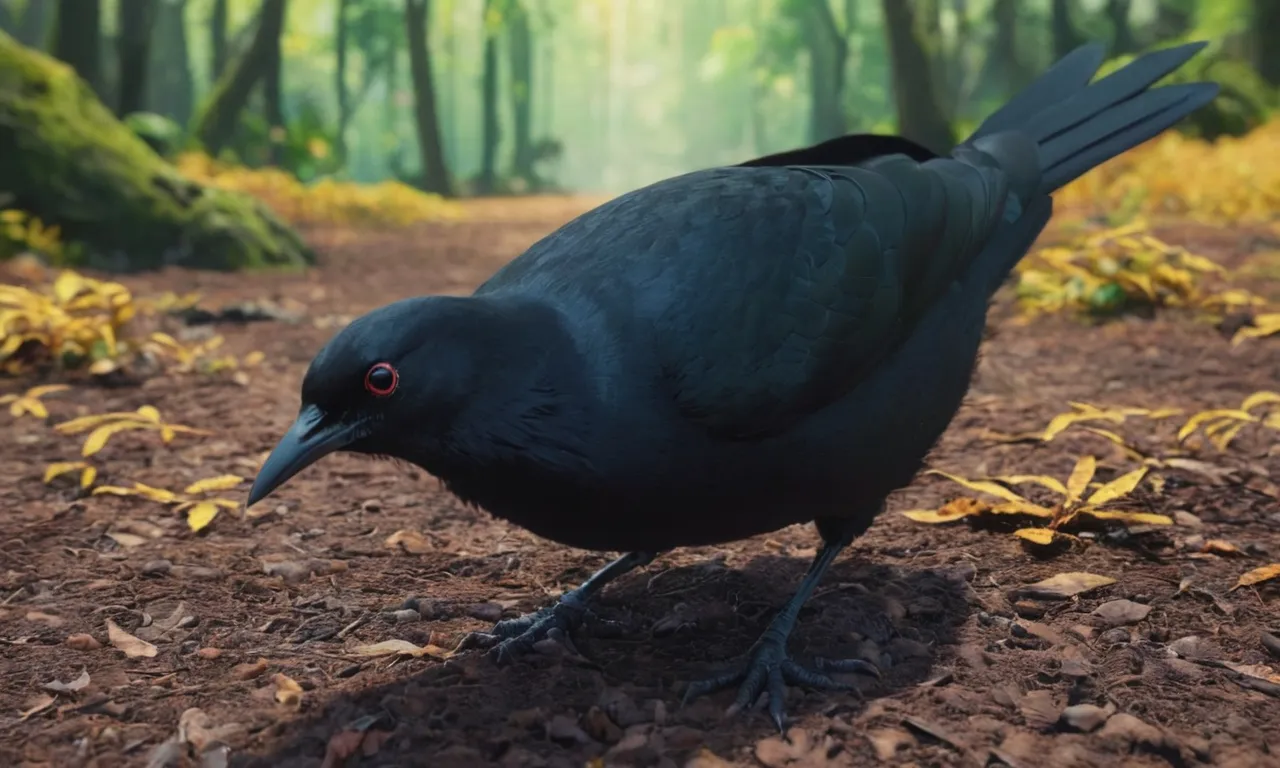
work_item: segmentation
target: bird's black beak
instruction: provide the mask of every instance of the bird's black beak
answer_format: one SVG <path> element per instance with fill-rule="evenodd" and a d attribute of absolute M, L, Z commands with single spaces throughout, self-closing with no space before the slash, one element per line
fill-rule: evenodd
<path fill-rule="evenodd" d="M 352 425 L 339 422 L 325 424 L 325 413 L 315 406 L 310 405 L 303 408 L 298 417 L 267 458 L 257 476 L 250 491 L 246 506 L 250 506 L 263 499 L 297 473 L 326 455 L 343 448 L 358 438 L 359 425 Z"/>

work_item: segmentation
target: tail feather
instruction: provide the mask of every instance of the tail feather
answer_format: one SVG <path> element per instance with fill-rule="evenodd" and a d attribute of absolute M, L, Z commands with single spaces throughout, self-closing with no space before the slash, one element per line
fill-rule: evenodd
<path fill-rule="evenodd" d="M 1037 144 L 1040 183 L 1036 187 L 1040 194 L 1051 193 L 1096 166 L 1154 137 L 1217 96 L 1219 85 L 1209 82 L 1151 88 L 1154 83 L 1171 73 L 1206 46 L 1202 41 L 1147 53 L 1098 81 L 1090 83 L 1102 61 L 1103 48 L 1096 44 L 1083 45 L 1066 56 L 984 122 L 965 144 L 985 139 L 982 144 L 1000 143 L 997 133 L 1013 132 Z"/>
<path fill-rule="evenodd" d="M 972 135 L 969 141 L 1027 125 L 1037 116 L 1060 102 L 1064 94 L 1077 92 L 1085 87 L 1094 76 L 1104 60 L 1105 48 L 1101 43 L 1092 43 L 1079 46 L 1051 66 L 1032 83 L 986 119 Z"/>

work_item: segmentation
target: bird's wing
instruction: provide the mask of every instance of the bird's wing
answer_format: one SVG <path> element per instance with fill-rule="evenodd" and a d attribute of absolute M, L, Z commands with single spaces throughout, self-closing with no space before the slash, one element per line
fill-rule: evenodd
<path fill-rule="evenodd" d="M 667 222 L 679 232 L 671 269 L 688 283 L 680 300 L 669 302 L 658 320 L 658 353 L 666 380 L 683 415 L 726 439 L 757 437 L 778 432 L 852 390 L 903 339 L 932 304 L 960 280 L 1002 220 L 1009 191 L 1008 179 L 995 165 L 940 158 L 921 163 L 898 154 L 873 160 L 856 167 L 792 167 L 707 178 L 689 199 L 703 210 L 686 213 L 684 220 Z"/>

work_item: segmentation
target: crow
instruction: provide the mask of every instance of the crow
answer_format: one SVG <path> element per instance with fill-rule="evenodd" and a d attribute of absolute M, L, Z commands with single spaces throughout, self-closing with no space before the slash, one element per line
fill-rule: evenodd
<path fill-rule="evenodd" d="M 785 648 L 801 608 L 838 553 L 871 525 L 890 493 L 910 483 L 958 409 L 971 381 L 990 299 L 1047 224 L 1054 191 L 1098 165 L 1151 138 L 1216 97 L 1213 82 L 1151 87 L 1205 47 L 1193 42 L 1146 54 L 1095 82 L 1105 50 L 1089 43 L 1068 54 L 991 116 L 945 157 L 901 137 L 854 135 L 736 165 L 686 173 L 619 196 L 560 227 L 499 270 L 468 297 L 425 296 L 394 302 L 363 315 L 335 335 L 314 357 L 301 385 L 301 412 L 260 469 L 247 501 L 253 505 L 318 458 L 337 450 L 388 456 L 422 467 L 460 499 L 562 545 L 625 553 L 542 611 L 499 623 L 485 636 L 499 661 L 529 648 L 553 628 L 574 628 L 602 586 L 673 548 L 718 544 L 813 521 L 823 543 L 799 587 L 739 664 L 726 674 L 688 685 L 686 698 L 737 685 L 737 711 L 768 695 L 770 718 L 782 729 L 786 685 L 846 689 L 830 672 L 878 672 L 865 660 L 827 660 L 803 666 Z"/>

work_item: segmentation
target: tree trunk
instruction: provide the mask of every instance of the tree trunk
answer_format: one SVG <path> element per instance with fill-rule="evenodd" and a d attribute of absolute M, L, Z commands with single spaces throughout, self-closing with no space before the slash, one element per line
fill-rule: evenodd
<path fill-rule="evenodd" d="M 191 119 L 194 100 L 194 90 L 186 31 L 185 16 L 187 0 L 158 0 L 149 63 L 150 74 L 146 81 L 147 92 L 146 101 L 152 111 L 166 116 L 185 127 Z"/>
<path fill-rule="evenodd" d="M 847 42 L 836 21 L 827 0 L 812 0 L 803 7 L 801 21 L 810 61 L 810 105 L 809 142 L 817 143 L 843 135 L 847 130 L 846 118 L 843 106 L 844 75 L 848 52 Z"/>
<path fill-rule="evenodd" d="M 338 111 L 337 128 L 335 138 L 335 150 L 338 157 L 343 160 L 346 155 L 346 147 L 345 134 L 351 115 L 349 92 L 346 81 L 347 76 L 348 14 L 349 0 L 337 0 L 335 24 L 335 93 Z"/>
<path fill-rule="evenodd" d="M 268 142 L 268 164 L 279 166 L 282 159 L 282 146 L 285 140 L 287 123 L 283 109 L 282 82 L 283 57 L 281 47 L 281 33 L 270 37 L 267 65 L 263 74 L 262 91 L 265 118 L 269 127 Z"/>
<path fill-rule="evenodd" d="M 941 113 L 935 94 L 927 56 L 917 36 L 912 7 L 904 0 L 881 0 L 890 57 L 893 90 L 900 134 L 936 152 L 943 153 L 954 147 L 954 138 L 950 126 Z"/>
<path fill-rule="evenodd" d="M 439 117 L 436 106 L 435 90 L 431 54 L 428 43 L 427 28 L 430 11 L 430 0 L 405 0 L 406 30 L 414 95 L 416 120 L 422 170 L 420 183 L 424 190 L 447 196 L 452 195 L 452 183 L 441 140 Z"/>
<path fill-rule="evenodd" d="M 264 0 L 258 16 L 257 28 L 248 49 L 221 75 L 197 118 L 194 133 L 209 154 L 216 155 L 232 138 L 240 116 L 255 85 L 267 77 L 274 64 L 278 69 L 279 41 L 284 29 L 287 0 Z"/>
<path fill-rule="evenodd" d="M 216 83 L 226 69 L 228 61 L 228 36 L 229 14 L 228 0 L 214 0 L 209 22 L 210 44 L 210 68 L 209 72 L 210 80 Z"/>
<path fill-rule="evenodd" d="M 52 32 L 52 42 L 49 49 L 55 57 L 69 64 L 76 72 L 95 92 L 100 94 L 104 85 L 101 56 L 101 0 L 57 0 L 56 11 Z"/>
<path fill-rule="evenodd" d="M 483 28 L 484 32 L 481 96 L 482 153 L 480 174 L 477 180 L 477 192 L 482 195 L 492 194 L 496 185 L 496 159 L 499 140 L 498 103 L 498 57 L 497 38 L 499 31 L 491 19 L 496 0 L 485 0 L 483 7 Z"/>
<path fill-rule="evenodd" d="M 522 179 L 531 186 L 535 181 L 532 136 L 533 43 L 528 14 L 522 0 L 509 0 L 507 24 L 508 53 L 510 72 L 510 92 L 512 100 L 513 132 L 514 148 L 512 169 L 514 176 Z"/>
<path fill-rule="evenodd" d="M 27 0 L 20 19 L 17 22 L 15 36 L 18 42 L 31 48 L 44 49 L 50 38 L 50 26 L 54 16 L 54 4 L 48 0 Z"/>
<path fill-rule="evenodd" d="M 1255 38 L 1254 46 L 1255 66 L 1260 75 L 1271 85 L 1280 87 L 1280 44 L 1276 41 L 1277 30 L 1280 30 L 1280 0 L 1254 0 L 1252 9 L 1253 17 L 1251 24 Z"/>
<path fill-rule="evenodd" d="M 1130 0 L 1106 0 L 1105 13 L 1112 26 L 1113 34 L 1112 45 L 1109 54 L 1113 56 L 1131 53 L 1138 49 L 1129 19 L 1130 13 Z"/>
<path fill-rule="evenodd" d="M 995 26 L 995 35 L 991 43 L 979 80 L 986 95 L 996 97 L 1001 101 L 1005 100 L 1027 83 L 1026 75 L 1028 68 L 1021 62 L 1017 48 L 1017 32 L 1018 0 L 995 0 L 992 15 Z"/>
<path fill-rule="evenodd" d="M 1052 0 L 1051 17 L 1051 32 L 1054 60 L 1060 59 L 1082 44 L 1083 39 L 1072 19 L 1069 0 Z"/>
<path fill-rule="evenodd" d="M 65 240 L 82 247 L 76 258 L 89 268 L 113 271 L 134 271 L 171 265 L 212 269 L 230 269 L 263 265 L 300 266 L 314 261 L 314 255 L 293 231 L 253 198 L 206 187 L 186 180 L 119 121 L 81 82 L 70 68 L 0 34 L 0 103 L 0 174 L 15 206 L 59 227 Z"/>
<path fill-rule="evenodd" d="M 119 68 L 117 114 L 122 116 L 146 109 L 146 82 L 149 65 L 151 35 L 155 19 L 155 0 L 129 0 L 118 4 L 118 32 L 117 47 Z"/>

